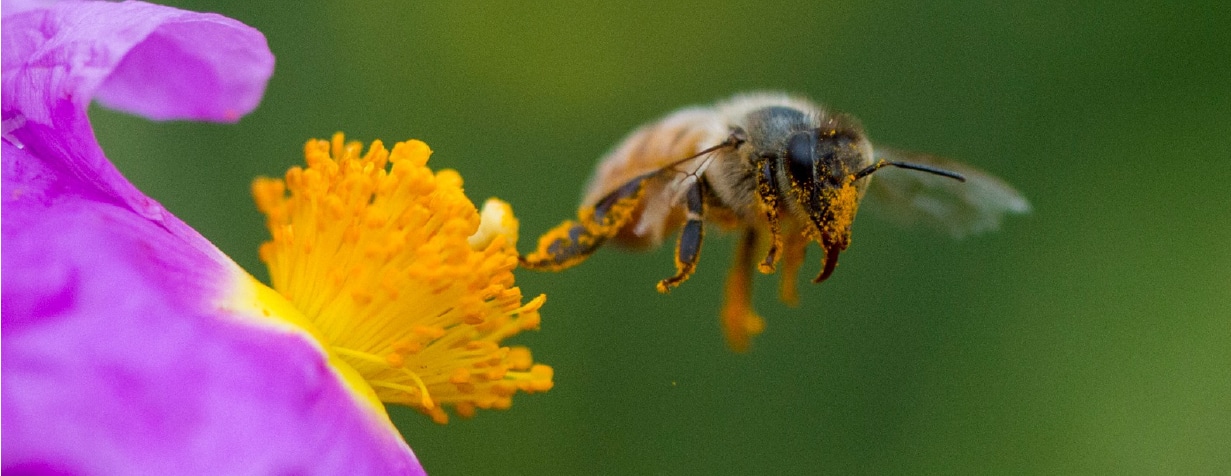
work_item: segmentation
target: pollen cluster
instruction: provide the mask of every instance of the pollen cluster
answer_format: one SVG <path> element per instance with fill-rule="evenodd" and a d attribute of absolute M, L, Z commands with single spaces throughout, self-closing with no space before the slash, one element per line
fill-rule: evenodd
<path fill-rule="evenodd" d="M 849 246 L 852 225 L 857 211 L 859 195 L 855 186 L 848 182 L 835 189 L 823 191 L 824 202 L 828 204 L 827 216 L 831 219 L 825 220 L 825 226 L 822 232 L 824 236 L 828 236 L 830 240 L 838 244 L 842 250 Z"/>
<path fill-rule="evenodd" d="M 471 417 L 478 408 L 508 409 L 515 393 L 545 391 L 553 387 L 551 367 L 534 363 L 527 348 L 502 346 L 502 339 L 539 327 L 543 295 L 524 303 L 512 273 L 518 262 L 516 250 L 517 224 L 508 205 L 491 198 L 481 214 L 463 193 L 461 176 L 451 170 L 432 171 L 425 166 L 431 152 L 425 143 L 413 140 L 396 144 L 390 152 L 377 140 L 364 153 L 359 142 L 346 143 L 339 133 L 331 141 L 313 140 L 305 145 L 306 168 L 292 167 L 283 179 L 258 179 L 252 187 L 259 210 L 265 214 L 272 239 L 261 246 L 260 257 L 268 266 L 273 287 L 316 326 L 330 351 L 360 374 L 383 402 L 410 405 L 442 424 L 449 419 L 442 407 L 451 406 L 459 416 Z"/>

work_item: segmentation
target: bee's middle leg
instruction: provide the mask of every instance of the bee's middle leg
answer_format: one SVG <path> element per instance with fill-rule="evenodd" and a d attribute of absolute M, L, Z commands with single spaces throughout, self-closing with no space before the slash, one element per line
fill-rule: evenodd
<path fill-rule="evenodd" d="M 676 274 L 671 277 L 660 281 L 657 286 L 657 290 L 661 293 L 666 293 L 688 279 L 694 271 L 699 258 L 699 253 L 703 239 L 704 197 L 704 181 L 695 181 L 687 191 L 687 220 L 679 237 L 675 255 Z"/>
<path fill-rule="evenodd" d="M 729 347 L 736 352 L 746 352 L 749 348 L 752 337 L 762 332 L 765 325 L 764 320 L 752 309 L 752 268 L 754 259 L 753 255 L 758 239 L 756 229 L 748 228 L 738 244 L 736 255 L 726 281 L 725 298 L 721 313 L 721 325 Z"/>

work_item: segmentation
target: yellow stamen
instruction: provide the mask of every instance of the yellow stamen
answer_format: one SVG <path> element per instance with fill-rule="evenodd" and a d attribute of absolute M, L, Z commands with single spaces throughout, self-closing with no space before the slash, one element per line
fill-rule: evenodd
<path fill-rule="evenodd" d="M 368 353 L 334 346 L 332 350 L 340 356 L 348 358 L 352 361 L 366 362 L 367 364 L 374 365 L 379 369 L 385 366 L 400 370 L 399 376 L 409 377 L 416 386 L 411 387 L 393 382 L 378 380 L 368 380 L 368 383 L 374 387 L 381 387 L 404 391 L 411 396 L 418 392 L 421 406 L 431 409 L 434 405 L 425 384 L 415 373 L 403 368 L 403 362 L 400 358 L 396 359 L 384 359 Z"/>
<path fill-rule="evenodd" d="M 360 374 L 382 402 L 412 406 L 441 423 L 448 422 L 443 406 L 453 407 L 459 415 L 472 416 L 476 408 L 507 408 L 515 391 L 545 391 L 552 386 L 550 367 L 534 364 L 527 349 L 503 347 L 499 342 L 524 330 L 537 329 L 544 295 L 524 303 L 511 273 L 517 265 L 517 222 L 507 204 L 491 198 L 480 213 L 463 193 L 461 176 L 449 169 L 434 173 L 425 166 L 431 151 L 422 141 L 398 142 L 390 152 L 377 140 L 364 153 L 359 142 L 346 143 L 339 133 L 331 141 L 311 140 L 305 146 L 307 168 L 290 168 L 284 180 L 259 178 L 252 187 L 259 209 L 265 214 L 272 239 L 261 246 L 260 255 L 269 268 L 273 287 L 312 323 L 330 351 Z"/>

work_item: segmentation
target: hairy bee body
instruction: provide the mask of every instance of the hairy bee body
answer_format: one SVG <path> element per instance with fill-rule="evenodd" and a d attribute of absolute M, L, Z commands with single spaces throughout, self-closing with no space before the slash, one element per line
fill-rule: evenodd
<path fill-rule="evenodd" d="M 714 105 L 683 108 L 632 132 L 600 161 L 584 193 L 577 220 L 567 220 L 541 237 L 536 251 L 522 257 L 522 264 L 532 269 L 560 270 L 578 264 L 607 242 L 635 249 L 652 248 L 677 231 L 676 274 L 659 282 L 658 289 L 664 293 L 688 279 L 699 259 L 704 223 L 744 232 L 727 284 L 727 298 L 722 314 L 728 341 L 737 351 L 747 348 L 749 337 L 764 325 L 750 307 L 751 272 L 757 251 L 765 257 L 756 267 L 766 274 L 782 267 L 781 296 L 788 304 L 796 302 L 795 280 L 808 244 L 817 241 L 825 255 L 816 283 L 828 278 L 835 268 L 839 254 L 849 246 L 853 220 L 866 192 L 877 190 L 871 175 L 886 166 L 912 170 L 886 170 L 875 175 L 885 179 L 879 195 L 887 208 L 902 209 L 908 221 L 916 219 L 959 235 L 994 228 L 1005 213 L 1028 211 L 1027 201 L 1008 185 L 977 169 L 925 155 L 874 149 L 857 120 L 844 114 L 833 114 L 805 99 L 774 93 L 743 94 Z"/>
<path fill-rule="evenodd" d="M 681 192 L 689 178 L 706 180 L 709 192 L 707 214 L 715 214 L 709 221 L 725 226 L 748 224 L 764 228 L 768 225 L 757 196 L 757 184 L 754 155 L 767 150 L 784 149 L 790 133 L 814 128 L 829 118 L 825 111 L 809 101 L 780 94 L 741 95 L 709 107 L 690 107 L 679 110 L 658 121 L 640 127 L 620 142 L 618 146 L 601 159 L 583 197 L 582 206 L 593 206 L 606 195 L 636 177 L 670 167 L 681 172 L 648 181 L 645 185 L 645 201 L 613 241 L 617 244 L 638 249 L 656 246 L 685 222 L 685 213 Z M 741 147 L 716 150 L 709 155 L 680 161 L 728 139 L 733 129 L 747 130 L 747 143 Z M 782 200 L 789 217 L 806 216 L 806 212 L 793 200 Z M 787 183 L 786 177 L 779 177 L 779 183 Z"/>

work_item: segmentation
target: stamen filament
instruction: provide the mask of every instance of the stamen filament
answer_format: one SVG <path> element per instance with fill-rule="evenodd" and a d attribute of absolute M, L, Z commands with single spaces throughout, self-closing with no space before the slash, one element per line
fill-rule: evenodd
<path fill-rule="evenodd" d="M 384 369 L 398 370 L 400 374 L 408 377 L 415 383 L 416 387 L 410 387 L 386 381 L 369 380 L 369 383 L 374 386 L 382 386 L 388 388 L 413 389 L 417 389 L 421 397 L 422 405 L 429 409 L 434 406 L 427 388 L 422 379 L 414 372 L 403 367 L 394 367 L 389 364 L 388 359 L 369 353 L 341 347 L 333 347 L 333 350 L 341 356 L 354 358 L 375 365 Z"/>

